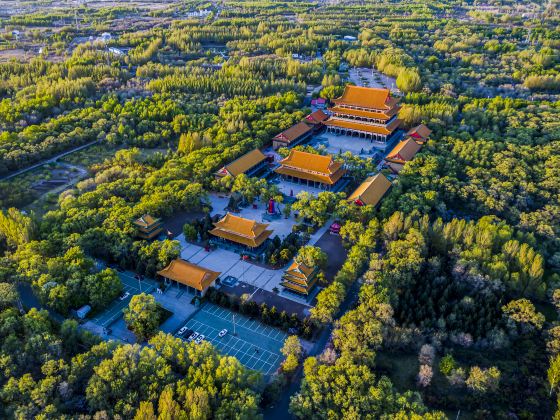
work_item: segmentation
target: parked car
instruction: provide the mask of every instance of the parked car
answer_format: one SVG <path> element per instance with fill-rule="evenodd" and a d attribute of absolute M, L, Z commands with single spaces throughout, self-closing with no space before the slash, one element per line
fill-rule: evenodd
<path fill-rule="evenodd" d="M 202 335 L 197 335 L 199 336 L 195 339 L 195 343 L 198 344 L 199 344 L 204 340 L 205 336 L 201 334 Z"/>
<path fill-rule="evenodd" d="M 199 335 L 197 332 L 193 332 L 188 338 L 188 341 L 192 341 L 196 339 Z"/>
<path fill-rule="evenodd" d="M 186 325 L 184 326 L 183 327 L 179 329 L 178 333 L 179 335 L 183 335 L 187 330 L 187 326 Z"/>
<path fill-rule="evenodd" d="M 119 299 L 121 301 L 123 301 L 130 296 L 130 293 L 128 292 L 126 292 L 120 296 Z"/>
<path fill-rule="evenodd" d="M 225 336 L 228 332 L 228 330 L 226 329 L 222 329 L 219 333 L 218 335 L 220 338 Z"/>

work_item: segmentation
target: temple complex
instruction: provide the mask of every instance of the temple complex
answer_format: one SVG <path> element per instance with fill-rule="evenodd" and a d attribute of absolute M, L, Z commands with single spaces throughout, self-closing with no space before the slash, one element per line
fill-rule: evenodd
<path fill-rule="evenodd" d="M 262 248 L 263 243 L 269 238 L 273 231 L 267 229 L 269 225 L 244 218 L 228 213 L 223 218 L 214 224 L 215 227 L 209 233 L 216 237 L 219 242 L 224 245 L 233 245 L 244 250 L 250 251 L 254 254 L 259 254 L 258 250 Z"/>
<path fill-rule="evenodd" d="M 284 180 L 317 188 L 328 190 L 332 190 L 337 184 L 346 172 L 341 163 L 334 160 L 331 155 L 319 155 L 295 150 L 291 150 L 289 156 L 280 161 L 280 167 L 274 171 L 281 175 Z"/>
<path fill-rule="evenodd" d="M 397 117 L 398 111 L 400 110 L 399 99 L 392 97 L 389 89 L 372 88 L 347 85 L 342 96 L 334 100 L 335 106 L 329 109 L 332 115 L 325 123 L 329 132 L 368 139 L 372 142 L 376 142 L 385 144 L 392 140 L 401 122 Z"/>

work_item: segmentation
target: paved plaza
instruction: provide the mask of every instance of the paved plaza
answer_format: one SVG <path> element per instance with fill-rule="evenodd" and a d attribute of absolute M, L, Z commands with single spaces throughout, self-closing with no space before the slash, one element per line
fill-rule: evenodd
<path fill-rule="evenodd" d="M 338 153 L 350 152 L 354 155 L 364 158 L 372 158 L 376 154 L 380 157 L 385 156 L 396 142 L 396 138 L 387 144 L 379 142 L 373 142 L 367 139 L 352 136 L 330 133 L 325 131 L 313 139 L 311 144 L 316 147 L 320 145 L 324 146 L 329 154 L 337 155 Z"/>
<path fill-rule="evenodd" d="M 189 294 L 184 287 L 180 288 L 172 285 L 162 294 L 158 293 L 153 294 L 157 302 L 161 304 L 166 309 L 173 313 L 164 323 L 160 325 L 160 330 L 166 333 L 172 333 L 179 328 L 186 318 L 190 317 L 198 308 L 191 302 L 194 296 L 193 294 Z"/>
<path fill-rule="evenodd" d="M 326 191 L 325 189 L 316 188 L 303 184 L 293 183 L 295 182 L 282 181 L 277 184 L 281 192 L 286 196 L 291 197 L 295 200 L 296 196 L 301 192 L 308 192 L 316 196 L 318 193 Z"/>
<path fill-rule="evenodd" d="M 203 247 L 185 242 L 182 235 L 179 240 L 184 247 L 181 251 L 181 258 L 214 271 L 222 272 L 220 277 L 224 278 L 229 275 L 256 287 L 262 288 L 271 291 L 274 287 L 278 287 L 284 270 L 275 270 L 262 267 L 241 259 L 240 255 L 234 252 L 220 248 L 207 252 Z"/>
<path fill-rule="evenodd" d="M 220 278 L 231 276 L 258 289 L 262 289 L 273 292 L 276 287 L 280 291 L 281 295 L 287 299 L 309 306 L 305 298 L 289 293 L 284 292 L 282 286 L 280 286 L 283 272 L 290 264 L 277 270 L 257 265 L 241 259 L 240 255 L 232 251 L 219 248 L 210 251 L 206 251 L 203 247 L 185 241 L 183 233 L 176 238 L 181 243 L 181 258 L 198 265 L 211 270 L 221 272 Z M 328 230 L 333 220 L 330 220 L 322 227 L 310 237 L 309 244 L 316 244 L 319 240 Z"/>
<path fill-rule="evenodd" d="M 264 219 L 267 208 L 267 203 L 260 201 L 255 201 L 257 208 L 255 208 L 251 205 L 240 209 L 240 211 L 234 214 L 237 216 L 263 223 L 270 224 L 269 229 L 273 230 L 272 238 L 277 235 L 282 239 L 292 232 L 292 228 L 297 223 L 292 214 L 287 218 L 280 214 L 280 217 L 269 220 Z M 210 214 L 212 216 L 217 215 L 215 214 L 225 215 L 227 211 L 225 209 L 230 198 L 224 194 L 210 194 L 209 197 L 213 208 Z M 280 212 L 284 207 L 283 203 L 278 204 Z"/>
<path fill-rule="evenodd" d="M 287 334 L 280 330 L 261 323 L 212 304 L 206 304 L 195 315 L 184 324 L 187 328 L 205 336 L 204 340 L 208 341 L 224 354 L 236 357 L 242 364 L 251 369 L 259 370 L 266 375 L 274 373 L 279 367 L 283 357 L 280 351 Z M 229 333 L 220 338 L 217 334 L 223 329 L 227 329 Z"/>
<path fill-rule="evenodd" d="M 348 70 L 349 80 L 353 83 L 358 86 L 377 88 L 388 88 L 392 91 L 397 91 L 395 78 L 385 75 L 371 68 L 359 67 L 355 67 Z"/>

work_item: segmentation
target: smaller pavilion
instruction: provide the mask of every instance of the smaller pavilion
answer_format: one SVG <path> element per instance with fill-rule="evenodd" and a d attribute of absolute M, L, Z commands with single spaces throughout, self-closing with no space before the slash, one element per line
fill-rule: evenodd
<path fill-rule="evenodd" d="M 378 173 L 377 175 L 369 177 L 348 197 L 348 201 L 352 202 L 359 206 L 371 205 L 376 207 L 386 193 L 392 186 L 391 182 L 382 173 Z"/>
<path fill-rule="evenodd" d="M 309 267 L 302 263 L 297 263 L 295 259 L 283 275 L 281 285 L 287 290 L 301 295 L 308 296 L 316 283 L 319 271 L 318 267 Z"/>
<path fill-rule="evenodd" d="M 280 133 L 273 138 L 273 148 L 276 150 L 282 147 L 292 147 L 296 145 L 300 144 L 304 142 L 310 138 L 313 132 L 312 127 L 304 122 L 300 122 L 296 124 Z"/>
<path fill-rule="evenodd" d="M 410 137 L 398 143 L 395 147 L 385 158 L 387 164 L 395 173 L 399 173 L 407 162 L 412 160 L 421 148 L 421 144 L 417 143 L 413 138 Z"/>
<path fill-rule="evenodd" d="M 161 219 L 155 218 L 147 214 L 145 214 L 133 222 L 137 230 L 137 236 L 142 239 L 149 240 L 156 238 L 163 230 L 162 223 Z"/>
<path fill-rule="evenodd" d="M 258 173 L 267 166 L 266 156 L 258 149 L 254 149 L 228 164 L 215 173 L 215 177 L 218 179 L 222 178 L 226 176 L 236 177 L 241 174 L 245 174 L 248 176 L 252 176 Z"/>
<path fill-rule="evenodd" d="M 426 142 L 431 134 L 432 132 L 426 125 L 422 124 L 419 125 L 413 128 L 408 131 L 407 136 L 412 138 L 416 141 L 420 143 Z"/>

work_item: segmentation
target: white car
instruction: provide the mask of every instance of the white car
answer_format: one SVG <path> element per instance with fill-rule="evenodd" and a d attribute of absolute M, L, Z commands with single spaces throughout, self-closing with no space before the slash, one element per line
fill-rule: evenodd
<path fill-rule="evenodd" d="M 219 333 L 218 335 L 220 338 L 225 336 L 228 332 L 228 330 L 226 329 L 222 329 Z"/>
<path fill-rule="evenodd" d="M 200 335 L 196 332 L 195 332 L 188 337 L 188 341 L 192 341 L 196 339 Z"/>
<path fill-rule="evenodd" d="M 182 335 L 187 330 L 187 326 L 186 325 L 184 326 L 180 329 L 179 328 L 178 334 Z"/>
<path fill-rule="evenodd" d="M 130 297 L 130 293 L 129 292 L 125 292 L 124 294 L 119 297 L 120 302 L 121 301 L 124 301 L 129 295 Z"/>
<path fill-rule="evenodd" d="M 199 344 L 204 340 L 205 336 L 201 334 L 201 335 L 198 336 L 195 341 L 196 344 Z"/>

